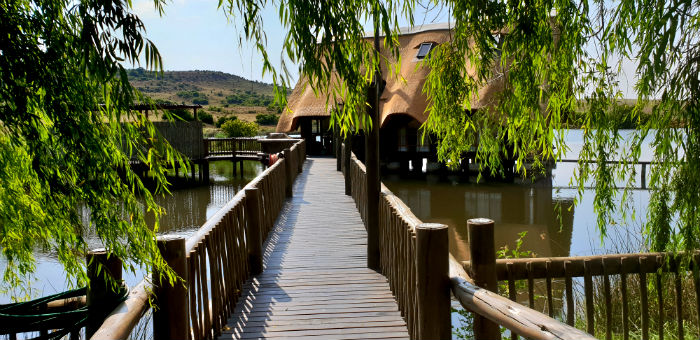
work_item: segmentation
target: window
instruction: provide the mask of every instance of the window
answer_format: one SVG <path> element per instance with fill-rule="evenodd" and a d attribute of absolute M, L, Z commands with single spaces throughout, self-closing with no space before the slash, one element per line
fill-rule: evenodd
<path fill-rule="evenodd" d="M 418 59 L 422 59 L 426 58 L 433 47 L 435 43 L 421 43 L 420 47 L 419 45 L 418 53 L 416 57 Z"/>

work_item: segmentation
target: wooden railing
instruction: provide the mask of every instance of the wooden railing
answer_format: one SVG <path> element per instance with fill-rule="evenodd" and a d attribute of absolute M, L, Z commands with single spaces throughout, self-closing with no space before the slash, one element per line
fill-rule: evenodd
<path fill-rule="evenodd" d="M 697 272 L 700 261 L 700 252 L 687 257 L 682 254 L 657 253 L 638 253 L 575 257 L 502 259 L 497 261 L 495 269 L 498 280 L 507 282 L 509 298 L 515 301 L 519 295 L 526 295 L 529 307 L 534 308 L 536 301 L 536 280 L 545 280 L 545 307 L 551 317 L 555 315 L 555 303 L 553 283 L 560 283 L 563 279 L 567 324 L 575 325 L 575 302 L 573 278 L 582 277 L 585 300 L 585 314 L 583 320 L 589 333 L 593 333 L 596 328 L 596 315 L 605 328 L 605 339 L 611 339 L 614 333 L 621 334 L 626 339 L 630 337 L 632 319 L 636 320 L 635 324 L 640 325 L 642 339 L 650 339 L 650 316 L 656 325 L 659 338 L 663 338 L 664 329 L 668 329 L 664 321 L 670 312 L 668 308 L 657 308 L 665 305 L 664 292 L 674 291 L 673 310 L 675 314 L 675 335 L 679 340 L 684 338 L 684 321 L 700 325 L 700 279 Z M 681 281 L 693 281 L 695 299 L 685 300 Z M 649 285 L 653 282 L 653 292 L 656 297 L 657 315 L 650 315 Z M 684 305 L 695 311 L 694 320 L 688 320 L 689 315 L 684 316 Z M 517 292 L 518 281 L 526 281 L 527 292 Z M 680 270 L 682 259 L 689 260 L 690 271 Z M 613 313 L 613 305 L 619 305 L 617 313 Z M 464 262 L 465 269 L 471 267 L 470 262 Z M 604 317 L 595 311 L 604 310 Z M 636 303 L 631 310 L 630 303 Z M 700 338 L 700 334 L 695 334 L 694 337 Z"/>
<path fill-rule="evenodd" d="M 405 204 L 382 184 L 379 221 L 381 253 L 380 258 L 381 271 L 386 277 L 403 317 L 406 321 L 411 339 L 451 339 L 450 290 L 465 308 L 475 314 L 474 334 L 476 339 L 491 339 L 500 338 L 499 325 L 510 329 L 513 333 L 534 339 L 593 339 L 590 335 L 529 308 L 477 286 L 461 265 L 448 253 L 448 241 L 447 226 L 440 224 L 424 223 L 417 218 Z M 366 186 L 364 165 L 346 152 L 342 152 L 344 159 L 341 163 L 341 170 L 346 174 L 346 182 L 351 184 L 351 194 L 357 205 L 361 215 L 366 219 Z M 495 260 L 495 250 L 491 256 Z M 489 322 L 497 327 L 489 326 Z"/>
<path fill-rule="evenodd" d="M 253 155 L 262 152 L 261 144 L 256 137 L 237 137 L 235 138 L 204 138 L 204 152 L 205 156 L 229 155 L 238 154 L 242 154 L 246 155 L 251 154 Z"/>
<path fill-rule="evenodd" d="M 164 259 L 184 281 L 172 285 L 165 283 L 150 287 L 146 280 L 132 289 L 130 298 L 114 310 L 92 337 L 94 339 L 126 339 L 139 320 L 148 308 L 148 292 L 152 289 L 158 308 L 154 311 L 153 322 L 154 339 L 212 339 L 220 335 L 227 319 L 233 312 L 245 281 L 262 270 L 262 244 L 272 228 L 286 197 L 291 196 L 291 185 L 302 168 L 305 157 L 304 140 L 283 151 L 285 156 L 253 180 L 187 240 L 181 237 L 159 237 L 159 247 Z M 160 282 L 158 274 L 154 273 L 153 282 Z"/>

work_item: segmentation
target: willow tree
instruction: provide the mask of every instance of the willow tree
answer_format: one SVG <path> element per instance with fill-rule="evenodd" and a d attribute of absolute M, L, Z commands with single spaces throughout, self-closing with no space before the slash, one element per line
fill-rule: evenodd
<path fill-rule="evenodd" d="M 594 206 L 601 235 L 605 234 L 614 212 L 630 213 L 630 191 L 636 176 L 634 164 L 639 161 L 643 140 L 650 136 L 654 152 L 649 187 L 651 191 L 650 208 L 646 213 L 646 240 L 652 251 L 698 249 L 700 238 L 700 123 L 698 74 L 700 70 L 700 7 L 698 1 L 668 1 L 623 0 L 614 2 L 596 1 L 526 1 L 446 2 L 455 20 L 453 41 L 439 46 L 428 63 L 432 70 L 425 88 L 431 103 L 426 130 L 439 136 L 439 157 L 445 162 L 455 162 L 464 150 L 478 141 L 477 159 L 494 171 L 500 169 L 500 156 L 510 153 L 517 161 L 519 171 L 525 176 L 524 164 L 531 161 L 536 165 L 560 158 L 566 146 L 563 136 L 567 120 L 578 111 L 584 138 L 576 181 L 581 195 L 586 182 L 592 181 L 595 191 Z M 616 110 L 622 95 L 619 83 L 623 62 L 637 62 L 635 92 L 639 99 L 629 117 L 639 125 L 628 141 L 622 139 L 619 128 L 622 122 Z M 480 87 L 499 77 L 506 78 L 497 106 L 490 110 L 469 110 Z M 475 71 L 466 67 L 466 60 L 475 67 Z M 621 184 L 625 189 L 620 192 L 615 187 Z M 646 107 L 652 107 L 651 113 L 645 113 Z"/>
<path fill-rule="evenodd" d="M 101 246 L 125 260 L 125 267 L 133 271 L 136 266 L 167 269 L 157 250 L 155 235 L 159 225 L 146 225 L 145 214 L 162 215 L 162 209 L 155 203 L 153 195 L 130 169 L 129 161 L 135 157 L 150 167 L 158 184 L 157 192 L 163 192 L 166 183 L 163 165 L 181 160 L 169 146 L 157 142 L 157 132 L 145 116 L 128 110 L 131 104 L 141 99 L 129 83 L 122 62 L 137 62 L 142 58 L 151 69 L 160 68 L 161 59 L 155 46 L 145 37 L 143 24 L 130 10 L 130 1 L 42 1 L 11 0 L 0 3 L 0 138 L 0 248 L 7 265 L 3 273 L 2 288 L 26 287 L 35 268 L 34 252 L 40 250 L 53 253 L 66 269 L 68 283 L 85 284 L 85 267 L 82 256 L 88 249 L 88 236 L 96 235 Z M 83 226 L 85 211 L 91 226 Z M 161 1 L 154 4 L 160 9 Z"/>
<path fill-rule="evenodd" d="M 573 116 L 577 117 L 584 133 L 584 147 L 579 156 L 581 169 L 575 179 L 581 195 L 587 182 L 592 181 L 595 191 L 594 206 L 601 235 L 605 234 L 615 212 L 630 213 L 630 190 L 644 137 L 653 137 L 654 161 L 648 186 L 652 192 L 646 227 L 647 244 L 654 250 L 697 249 L 700 238 L 700 143 L 698 101 L 700 7 L 697 1 L 622 0 L 613 2 L 544 0 L 508 1 L 453 1 L 431 0 L 428 5 L 443 7 L 454 21 L 454 30 L 450 41 L 436 47 L 424 63 L 432 69 L 424 89 L 429 99 L 429 119 L 424 125 L 425 133 L 437 137 L 439 159 L 449 165 L 457 166 L 462 155 L 473 146 L 477 146 L 476 157 L 483 171 L 502 172 L 504 156 L 514 159 L 518 173 L 527 176 L 525 164 L 531 163 L 536 170 L 561 157 L 565 148 L 564 133 Z M 267 5 L 278 5 L 280 20 L 289 31 L 284 40 L 284 57 L 300 64 L 301 73 L 315 91 L 326 93 L 328 103 L 344 102 L 343 109 L 333 113 L 331 119 L 347 134 L 353 125 L 371 128 L 364 110 L 367 86 L 373 80 L 372 70 L 382 61 L 374 57 L 364 36 L 363 23 L 369 21 L 371 13 L 379 13 L 386 48 L 396 50 L 397 23 L 402 19 L 412 23 L 417 1 L 383 1 L 229 0 L 226 12 L 242 19 L 245 37 L 255 42 L 265 61 L 265 72 L 271 72 L 276 83 L 287 85 L 284 71 L 277 73 L 267 56 L 261 9 Z M 628 118 L 639 123 L 631 142 L 620 151 L 623 142 L 619 132 L 620 123 L 615 112 L 622 95 L 618 82 L 623 62 L 630 59 L 637 61 L 635 90 L 639 100 Z M 472 111 L 471 104 L 478 100 L 478 90 L 493 80 L 504 83 L 496 107 Z M 651 117 L 643 117 L 648 106 L 653 106 Z M 627 188 L 620 192 L 615 188 L 619 183 Z"/>

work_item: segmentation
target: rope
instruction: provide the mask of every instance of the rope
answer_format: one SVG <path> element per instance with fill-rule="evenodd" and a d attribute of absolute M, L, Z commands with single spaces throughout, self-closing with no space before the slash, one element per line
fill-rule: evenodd
<path fill-rule="evenodd" d="M 129 294 L 129 289 L 124 284 L 112 299 L 106 304 L 102 301 L 93 308 L 85 306 L 68 311 L 41 313 L 41 309 L 50 302 L 63 299 L 75 298 L 86 295 L 87 291 L 86 287 L 55 294 L 29 301 L 0 305 L 0 334 L 10 334 L 32 332 L 44 330 L 54 330 L 53 332 L 33 338 L 35 340 L 58 340 L 74 330 L 78 330 L 87 324 L 89 319 L 98 317 L 102 319 L 120 303 L 126 300 Z"/>

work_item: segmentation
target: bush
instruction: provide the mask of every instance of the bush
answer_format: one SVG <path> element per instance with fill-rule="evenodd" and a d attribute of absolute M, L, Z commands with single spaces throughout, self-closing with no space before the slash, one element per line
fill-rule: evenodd
<path fill-rule="evenodd" d="M 229 116 L 227 117 L 221 117 L 217 120 L 216 125 L 216 127 L 221 128 L 222 125 L 226 122 L 232 120 L 237 120 L 237 116 Z"/>
<path fill-rule="evenodd" d="M 214 124 L 213 116 L 210 114 L 204 111 L 202 111 L 198 113 L 198 115 L 199 119 L 204 123 L 210 124 Z"/>
<path fill-rule="evenodd" d="M 208 99 L 206 98 L 196 98 L 192 100 L 193 104 L 200 105 L 208 105 L 209 103 Z"/>
<path fill-rule="evenodd" d="M 251 137 L 256 135 L 258 131 L 258 125 L 253 122 L 247 122 L 239 120 L 229 120 L 224 123 L 220 128 L 225 132 L 227 136 L 232 137 Z"/>
<path fill-rule="evenodd" d="M 275 114 L 259 114 L 257 115 L 256 116 L 256 122 L 260 125 L 276 125 L 280 117 Z"/>

